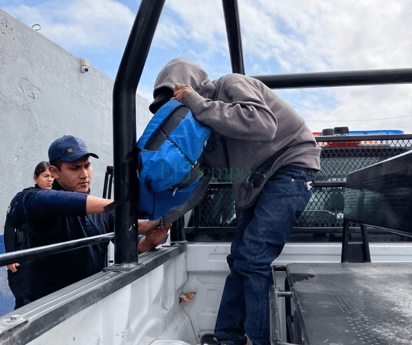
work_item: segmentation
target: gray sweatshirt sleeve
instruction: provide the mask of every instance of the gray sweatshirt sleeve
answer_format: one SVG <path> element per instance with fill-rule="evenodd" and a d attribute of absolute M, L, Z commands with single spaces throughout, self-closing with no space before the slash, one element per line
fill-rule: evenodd
<path fill-rule="evenodd" d="M 208 126 L 218 133 L 227 137 L 245 140 L 269 141 L 274 139 L 278 125 L 277 120 L 274 114 L 265 102 L 263 94 L 259 88 L 252 84 L 236 78 L 231 78 L 224 81 L 221 86 L 219 96 L 220 100 L 215 101 L 203 97 L 194 90 L 186 96 L 183 101 L 191 110 L 196 119 Z"/>

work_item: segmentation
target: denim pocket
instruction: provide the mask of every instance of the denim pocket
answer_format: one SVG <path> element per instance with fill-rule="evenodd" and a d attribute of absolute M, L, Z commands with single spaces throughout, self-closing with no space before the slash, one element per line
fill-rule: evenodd
<path fill-rule="evenodd" d="M 304 176 L 301 183 L 302 183 L 303 188 L 300 188 L 300 194 L 298 198 L 298 206 L 296 212 L 296 219 L 301 215 L 305 208 L 311 197 L 312 193 L 305 184 L 306 183 L 310 182 L 314 182 L 314 178 L 311 176 Z"/>

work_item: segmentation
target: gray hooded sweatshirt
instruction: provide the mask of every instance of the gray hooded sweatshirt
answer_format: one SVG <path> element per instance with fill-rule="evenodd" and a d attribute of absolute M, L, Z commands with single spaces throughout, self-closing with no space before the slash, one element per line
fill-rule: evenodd
<path fill-rule="evenodd" d="M 226 75 L 212 82 L 200 66 L 188 60 L 179 58 L 169 61 L 159 74 L 155 82 L 154 95 L 155 99 L 151 106 L 159 102 L 159 90 L 166 88 L 174 91 L 176 85 L 192 86 L 193 90 L 183 99 L 183 103 L 189 108 L 196 119 L 213 130 L 214 134 L 212 142 L 207 144 L 212 148 L 205 155 L 206 162 L 211 168 L 226 169 L 230 172 L 232 180 L 235 199 L 240 207 L 247 208 L 253 205 L 267 181 L 278 169 L 288 166 L 295 166 L 315 170 L 320 170 L 320 149 L 316 144 L 314 137 L 302 118 L 283 100 L 259 80 L 239 74 L 232 74 Z M 272 158 L 276 157 L 262 176 L 263 180 L 257 185 L 249 180 L 249 176 Z"/>

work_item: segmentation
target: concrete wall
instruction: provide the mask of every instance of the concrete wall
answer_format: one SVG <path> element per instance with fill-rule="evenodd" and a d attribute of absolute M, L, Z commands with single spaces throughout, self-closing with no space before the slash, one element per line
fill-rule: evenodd
<path fill-rule="evenodd" d="M 112 95 L 114 80 L 92 67 L 85 74 L 81 73 L 81 58 L 75 56 L 11 16 L 0 9 L 0 199 L 0 253 L 4 251 L 3 242 L 3 227 L 8 206 L 15 194 L 26 187 L 34 185 L 33 172 L 37 163 L 48 159 L 47 151 L 51 142 L 65 134 L 70 134 L 83 139 L 91 152 L 98 154 L 100 159 L 92 159 L 94 171 L 91 194 L 102 197 L 104 178 L 107 165 L 113 165 L 112 141 Z M 14 298 L 7 285 L 6 267 L 0 267 L 0 316 L 10 313 L 14 306 Z M 137 134 L 140 135 L 151 116 L 146 100 L 137 95 Z"/>
<path fill-rule="evenodd" d="M 114 80 L 92 67 L 84 74 L 80 72 L 81 58 L 75 56 L 11 16 L 0 9 L 0 116 L 1 120 L 0 133 L 0 234 L 2 234 L 6 211 L 10 201 L 17 192 L 26 187 L 33 185 L 33 172 L 36 164 L 43 160 L 48 160 L 47 151 L 51 142 L 62 135 L 69 134 L 82 138 L 90 150 L 100 156 L 99 160 L 92 159 L 94 171 L 90 194 L 101 197 L 106 166 L 113 164 L 112 151 L 112 95 Z M 151 117 L 146 100 L 137 95 L 138 133 L 140 133 Z"/>

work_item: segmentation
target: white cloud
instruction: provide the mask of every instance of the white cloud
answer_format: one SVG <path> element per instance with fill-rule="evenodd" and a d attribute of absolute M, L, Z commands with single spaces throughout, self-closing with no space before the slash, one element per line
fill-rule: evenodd
<path fill-rule="evenodd" d="M 273 67 L 279 66 L 286 72 L 338 70 L 340 69 L 389 68 L 408 66 L 408 54 L 412 49 L 412 43 L 405 39 L 412 31 L 409 25 L 409 19 L 412 10 L 407 2 L 400 0 L 389 2 L 383 0 L 373 1 L 373 5 L 366 1 L 349 0 L 342 2 L 331 2 L 327 0 L 298 0 L 282 1 L 260 0 L 244 0 L 239 2 L 245 47 L 248 54 L 254 55 L 272 63 Z"/>
<path fill-rule="evenodd" d="M 68 50 L 86 47 L 93 49 L 112 49 L 119 48 L 119 42 L 123 47 L 128 36 L 135 17 L 128 7 L 114 0 L 67 0 L 69 1 L 50 2 L 38 6 L 32 7 L 21 5 L 17 7 L 9 7 L 4 9 L 10 14 L 16 17 L 28 25 L 41 24 L 41 33 L 50 39 Z"/>
<path fill-rule="evenodd" d="M 350 130 L 379 130 L 399 129 L 412 134 L 412 127 L 411 123 L 412 115 L 412 101 L 409 96 L 412 90 L 412 85 L 388 85 L 386 86 L 365 86 L 325 89 L 319 90 L 312 95 L 310 94 L 300 95 L 300 104 L 294 108 L 305 118 L 310 128 L 314 131 L 320 131 L 325 128 L 330 128 L 342 126 L 348 126 Z M 330 106 L 324 102 L 328 99 L 328 95 L 330 95 L 329 99 L 333 99 L 337 104 Z M 286 93 L 285 98 L 291 97 Z"/>
<path fill-rule="evenodd" d="M 412 52 L 412 43 L 406 38 L 411 36 L 412 32 L 409 22 L 412 10 L 408 3 L 401 0 L 389 2 L 383 1 L 358 1 L 332 2 L 324 0 L 309 0 L 278 2 L 268 0 L 240 1 L 239 7 L 245 6 L 240 19 L 244 21 L 244 46 L 248 54 L 264 59 L 267 64 L 272 64 L 273 68 L 280 67 L 281 72 L 292 73 L 304 71 L 351 70 L 394 68 L 404 68 L 411 67 L 409 56 Z M 342 88 L 332 88 L 318 93 L 317 99 L 307 98 L 301 100 L 300 112 L 308 121 L 309 127 L 319 130 L 326 127 L 349 126 L 351 130 L 364 129 L 400 129 L 412 133 L 411 116 L 410 85 L 381 86 Z M 323 104 L 329 99 L 336 103 L 332 109 Z M 294 100 L 287 95 L 288 100 Z M 258 69 L 255 65 L 253 72 Z"/>
<path fill-rule="evenodd" d="M 183 27 L 178 23 L 170 17 L 165 17 L 159 24 L 156 30 L 155 36 L 153 42 L 155 46 L 161 47 L 165 46 L 175 48 L 179 46 L 179 42 L 181 38 L 185 36 L 185 31 Z"/>
<path fill-rule="evenodd" d="M 239 6 L 243 45 L 246 55 L 258 59 L 262 59 L 275 70 L 287 72 L 316 71 L 351 69 L 396 68 L 410 65 L 407 52 L 412 51 L 412 43 L 404 38 L 412 33 L 412 29 L 409 25 L 409 20 L 412 10 L 408 3 L 402 0 L 387 1 L 383 0 L 368 1 L 348 0 L 344 2 L 331 2 L 327 0 L 294 0 L 284 1 L 262 0 L 239 0 Z M 210 0 L 204 5 L 191 0 L 170 0 L 166 2 L 166 10 L 161 21 L 159 39 L 163 44 L 175 47 L 184 45 L 186 41 L 202 42 L 203 50 L 221 54 L 227 53 L 227 42 L 221 1 Z"/>
<path fill-rule="evenodd" d="M 192 38 L 195 42 L 199 42 L 213 47 L 216 42 L 216 37 L 220 37 L 221 39 L 225 39 L 225 27 L 223 15 L 222 4 L 220 0 L 209 0 L 201 5 L 197 1 L 189 0 L 168 0 L 166 3 L 167 8 L 180 17 L 183 21 L 181 24 L 189 30 L 185 30 L 185 36 L 179 38 L 184 39 L 188 37 Z"/>
<path fill-rule="evenodd" d="M 210 75 L 214 75 L 214 71 L 220 69 L 220 66 L 214 66 L 213 60 L 218 56 L 228 56 L 226 34 L 222 8 L 222 3 L 218 0 L 209 0 L 205 3 L 200 5 L 199 2 L 188 0 L 169 0 L 165 2 L 165 7 L 154 38 L 153 45 L 165 51 L 172 49 L 173 57 L 185 57 L 195 61 L 200 64 L 205 68 L 210 65 L 213 67 L 209 71 Z M 227 62 L 230 63 L 228 57 Z"/>

